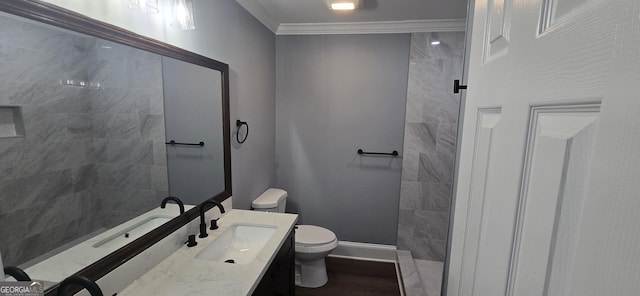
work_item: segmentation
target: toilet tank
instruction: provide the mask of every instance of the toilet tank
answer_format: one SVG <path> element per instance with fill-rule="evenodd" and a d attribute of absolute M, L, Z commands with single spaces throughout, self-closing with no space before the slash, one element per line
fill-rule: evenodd
<path fill-rule="evenodd" d="M 276 212 L 283 213 L 285 212 L 286 204 L 287 193 L 285 190 L 274 188 L 269 188 L 264 192 L 257 197 L 252 203 L 252 207 L 254 210 L 268 212 Z"/>

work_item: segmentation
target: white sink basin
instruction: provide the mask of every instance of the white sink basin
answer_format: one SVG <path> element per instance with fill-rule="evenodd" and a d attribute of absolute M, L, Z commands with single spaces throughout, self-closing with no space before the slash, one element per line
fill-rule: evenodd
<path fill-rule="evenodd" d="M 98 248 L 111 249 L 115 250 L 120 248 L 169 221 L 174 218 L 171 216 L 152 216 L 123 230 L 104 239 L 94 244 L 93 247 Z"/>
<path fill-rule="evenodd" d="M 247 264 L 251 263 L 270 238 L 276 232 L 276 227 L 267 225 L 235 224 L 228 228 L 195 257 L 201 259 L 225 262 L 232 259 L 234 264 Z"/>

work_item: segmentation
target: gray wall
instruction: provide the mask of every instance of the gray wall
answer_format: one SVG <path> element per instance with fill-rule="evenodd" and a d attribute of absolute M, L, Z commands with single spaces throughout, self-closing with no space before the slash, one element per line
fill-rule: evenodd
<path fill-rule="evenodd" d="M 319 225 L 335 231 L 339 240 L 396 245 L 396 238 L 401 170 L 401 159 L 385 157 L 360 157 L 355 153 L 358 148 L 375 151 L 402 151 L 410 38 L 408 34 L 277 36 L 276 119 L 277 186 L 289 192 L 288 211 L 301 214 L 300 223 Z"/>
<path fill-rule="evenodd" d="M 89 6 L 84 1 L 70 0 L 46 0 L 46 1 L 155 39 L 160 40 L 226 63 L 230 65 L 230 81 L 231 121 L 235 127 L 235 119 L 239 118 L 249 123 L 251 128 L 249 138 L 243 145 L 232 147 L 233 204 L 235 208 L 249 208 L 253 198 L 275 183 L 275 35 L 234 1 L 230 0 L 218 1 L 194 0 L 196 31 L 180 31 L 171 27 L 168 19 L 164 19 L 164 13 L 153 15 L 143 15 L 124 9 L 121 1 L 103 0 L 93 0 Z M 169 11 L 171 1 L 161 1 L 161 11 Z"/>
<path fill-rule="evenodd" d="M 167 145 L 167 164 L 169 176 L 169 194 L 178 197 L 186 204 L 196 205 L 224 190 L 224 148 L 223 137 L 221 72 L 175 59 L 162 57 L 162 65 L 165 106 L 166 135 L 167 141 L 172 140 L 183 143 L 193 143 L 204 142 L 205 146 Z"/>
<path fill-rule="evenodd" d="M 411 37 L 411 49 L 408 84 L 403 166 L 400 199 L 400 211 L 398 227 L 398 250 L 410 250 L 414 258 L 440 261 L 444 260 L 448 227 L 448 213 L 451 196 L 451 188 L 455 155 L 457 122 L 459 110 L 459 96 L 452 93 L 453 79 L 461 79 L 464 42 L 464 32 L 453 32 L 449 33 L 414 33 Z M 434 40 L 440 41 L 440 45 L 431 45 Z"/>
<path fill-rule="evenodd" d="M 275 41 L 275 35 L 234 1 L 195 1 L 202 13 L 196 13 L 197 24 L 201 30 L 193 37 L 194 51 L 230 64 L 230 97 L 232 134 L 235 130 L 235 120 L 240 119 L 249 123 L 251 129 L 249 137 L 243 145 L 234 145 L 232 140 L 232 160 L 233 204 L 234 208 L 249 209 L 254 198 L 275 183 Z"/>

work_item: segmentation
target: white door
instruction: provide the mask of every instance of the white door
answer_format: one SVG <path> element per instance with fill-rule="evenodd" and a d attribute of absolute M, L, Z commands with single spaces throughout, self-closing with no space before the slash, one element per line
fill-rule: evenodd
<path fill-rule="evenodd" d="M 460 161 L 447 291 L 449 295 L 495 296 L 500 295 L 640 295 L 640 0 L 475 0 L 467 96 L 462 134 Z"/>

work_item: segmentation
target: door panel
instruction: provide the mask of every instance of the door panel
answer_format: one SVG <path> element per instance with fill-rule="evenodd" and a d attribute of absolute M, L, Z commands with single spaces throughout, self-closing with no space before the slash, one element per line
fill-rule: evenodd
<path fill-rule="evenodd" d="M 582 205 L 586 194 L 585 190 L 599 109 L 599 104 L 589 105 L 538 107 L 532 108 L 532 117 L 527 148 L 527 157 L 523 179 L 523 189 L 519 199 L 519 211 L 510 280 L 513 285 L 509 288 L 512 295 L 567 295 L 567 276 L 571 274 L 573 257 L 578 232 L 582 218 Z"/>
<path fill-rule="evenodd" d="M 529 1 L 481 0 L 474 3 L 468 80 L 462 132 L 447 290 L 449 295 L 640 295 L 640 215 L 636 214 L 640 207 L 640 154 L 636 151 L 640 144 L 640 43 L 640 0 L 533 0 Z M 498 116 L 496 123 L 488 127 L 485 122 L 492 116 Z M 485 106 L 497 106 L 491 114 Z"/>
<path fill-rule="evenodd" d="M 494 57 L 501 54 L 505 54 L 508 48 L 509 38 L 509 33 L 511 22 L 511 6 L 512 0 L 489 0 L 489 7 L 487 19 L 488 19 L 487 38 L 485 42 L 485 63 L 489 62 Z"/>
<path fill-rule="evenodd" d="M 495 127 L 499 123 L 501 110 L 498 107 L 493 109 L 484 109 L 479 112 L 477 125 L 473 172 L 471 177 L 472 191 L 472 196 L 467 214 L 468 218 L 465 237 L 465 241 L 468 242 L 464 247 L 464 254 L 463 269 L 462 280 L 472 283 L 475 279 L 473 271 L 474 271 L 478 252 L 478 244 L 480 233 L 484 203 L 486 195 L 485 189 L 490 167 L 492 147 L 493 141 L 492 137 Z M 469 291 L 473 285 L 468 285 L 466 290 L 463 290 L 463 295 L 471 295 L 473 291 Z"/>
<path fill-rule="evenodd" d="M 541 28 L 540 33 L 541 33 L 554 26 L 567 22 L 571 22 L 570 19 L 575 16 L 585 13 L 589 7 L 594 5 L 598 2 L 594 0 L 543 0 L 541 18 Z"/>

